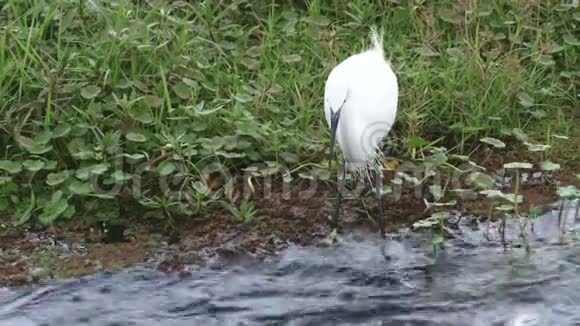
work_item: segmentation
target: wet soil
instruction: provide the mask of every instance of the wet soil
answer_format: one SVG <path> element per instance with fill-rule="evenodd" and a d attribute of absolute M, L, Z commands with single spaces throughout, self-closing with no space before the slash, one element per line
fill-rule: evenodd
<path fill-rule="evenodd" d="M 245 255 L 261 258 L 272 255 L 292 244 L 305 245 L 318 245 L 331 231 L 329 221 L 336 199 L 336 186 L 334 182 L 319 182 L 315 185 L 306 179 L 296 179 L 289 184 L 274 180 L 270 188 L 256 181 L 252 198 L 256 211 L 255 217 L 247 221 L 239 221 L 226 209 L 218 205 L 205 213 L 203 218 L 184 217 L 176 219 L 171 227 L 159 220 L 144 218 L 144 212 L 137 209 L 126 209 L 129 214 L 121 226 L 102 227 L 80 223 L 65 222 L 48 227 L 11 228 L 7 218 L 0 218 L 0 259 L 0 286 L 18 285 L 50 278 L 78 277 L 103 270 L 111 270 L 139 263 L 151 265 L 162 271 L 187 273 L 188 266 L 229 262 Z M 425 201 L 433 202 L 433 198 L 423 189 L 404 184 L 401 189 L 385 196 L 383 207 L 386 218 L 386 231 L 390 232 L 411 226 L 415 221 L 428 217 L 435 209 L 451 210 L 463 215 L 486 216 L 491 203 L 479 197 L 459 197 L 450 192 L 438 202 L 445 202 L 456 199 L 459 205 L 451 207 L 428 206 Z M 554 207 L 557 200 L 556 190 L 559 183 L 580 185 L 573 172 L 578 170 L 578 162 L 564 164 L 562 171 L 536 180 L 531 177 L 520 189 L 525 198 L 520 210 L 526 213 L 532 206 L 547 208 Z M 367 183 L 366 189 L 358 196 L 344 198 L 340 218 L 342 230 L 346 232 L 355 229 L 376 233 L 377 202 Z M 501 166 L 502 162 L 517 160 L 518 156 L 504 158 L 481 151 L 481 162 L 490 172 Z M 394 176 L 391 170 L 385 174 L 385 184 Z M 447 177 L 443 175 L 441 179 L 444 185 Z M 504 191 L 514 191 L 510 185 Z M 240 182 L 238 193 L 243 193 Z"/>

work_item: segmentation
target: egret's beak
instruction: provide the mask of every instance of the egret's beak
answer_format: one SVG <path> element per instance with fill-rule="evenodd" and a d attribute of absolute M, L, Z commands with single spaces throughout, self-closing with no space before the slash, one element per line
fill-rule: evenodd
<path fill-rule="evenodd" d="M 331 110 L 331 132 L 330 141 L 329 162 L 329 167 L 331 164 L 334 153 L 334 149 L 336 134 L 337 129 L 341 111 L 340 109 L 336 112 L 335 112 Z"/>

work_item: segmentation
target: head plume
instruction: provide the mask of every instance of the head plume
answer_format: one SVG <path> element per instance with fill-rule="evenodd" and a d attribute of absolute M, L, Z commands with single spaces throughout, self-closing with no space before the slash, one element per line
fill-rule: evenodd
<path fill-rule="evenodd" d="M 381 53 L 382 54 L 384 50 L 383 49 L 383 39 L 384 35 L 382 31 L 379 33 L 376 26 L 372 25 L 370 31 L 370 37 L 372 44 L 372 49 Z"/>

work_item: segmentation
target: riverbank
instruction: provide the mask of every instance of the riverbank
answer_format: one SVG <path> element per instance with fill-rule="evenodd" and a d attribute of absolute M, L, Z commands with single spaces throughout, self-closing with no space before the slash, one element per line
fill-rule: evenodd
<path fill-rule="evenodd" d="M 542 205 L 555 203 L 557 185 L 577 182 L 579 156 L 577 71 L 579 54 L 577 5 L 524 0 L 507 3 L 467 1 L 445 4 L 430 2 L 412 4 L 383 1 L 337 2 L 328 7 L 323 1 L 249 2 L 53 1 L 48 4 L 27 0 L 9 2 L 0 9 L 0 268 L 0 284 L 21 284 L 52 277 L 72 277 L 146 261 L 160 270 L 181 270 L 186 264 L 235 259 L 241 255 L 268 256 L 290 244 L 314 245 L 326 236 L 335 193 L 327 159 L 329 135 L 323 112 L 324 83 L 332 68 L 347 57 L 368 47 L 371 23 L 384 32 L 385 54 L 397 75 L 400 93 L 397 120 L 390 133 L 385 169 L 384 208 L 389 230 L 398 230 L 441 210 L 494 218 L 506 212 L 535 215 Z M 361 229 L 375 236 L 372 220 L 376 214 L 375 194 L 355 190 L 355 199 L 345 201 L 342 216 L 345 230 Z M 518 172 L 533 173 L 517 187 L 473 197 L 482 190 L 492 190 Z M 494 173 L 506 163 L 515 163 L 503 178 Z M 516 188 L 525 202 L 513 206 Z M 263 183 L 272 176 L 272 191 Z M 229 183 L 228 175 L 238 176 L 236 183 Z"/>
<path fill-rule="evenodd" d="M 335 187 L 333 183 L 318 183 L 315 188 L 310 181 L 297 179 L 285 187 L 280 183 L 273 183 L 269 195 L 255 193 L 254 203 L 256 214 L 254 219 L 244 222 L 235 219 L 227 209 L 215 208 L 203 219 L 179 218 L 170 227 L 162 220 L 144 217 L 162 213 L 153 211 L 151 215 L 131 209 L 126 210 L 140 213 L 127 216 L 121 225 L 114 225 L 104 228 L 100 225 L 77 222 L 61 222 L 49 227 L 6 227 L 8 220 L 0 232 L 0 286 L 22 285 L 51 278 L 79 277 L 104 270 L 114 270 L 137 264 L 146 264 L 161 271 L 170 272 L 186 272 L 190 266 L 233 262 L 248 255 L 259 259 L 271 256 L 291 245 L 309 246 L 322 244 L 330 231 L 328 222 L 335 200 Z M 541 211 L 558 208 L 557 186 L 574 185 L 580 188 L 580 181 L 574 176 L 579 167 L 577 161 L 570 161 L 550 177 L 536 178 L 530 177 L 530 182 L 521 184 L 521 190 L 524 200 L 520 207 L 520 212 L 529 212 L 531 207 L 536 207 Z M 413 223 L 431 216 L 433 210 L 426 207 L 423 197 L 416 197 L 416 187 L 405 185 L 398 196 L 385 195 L 384 209 L 387 221 L 386 232 L 395 232 L 403 228 L 412 228 Z M 361 231 L 372 237 L 377 236 L 373 219 L 376 215 L 376 206 L 374 194 L 363 195 L 361 199 L 345 198 L 341 215 L 341 221 L 344 232 Z M 464 217 L 485 220 L 492 202 L 479 196 L 471 198 L 466 197 L 457 204 L 444 209 Z M 490 171 L 498 168 L 499 156 L 488 157 L 484 167 Z M 392 182 L 392 176 L 387 172 L 384 177 L 386 182 Z M 514 160 L 523 154 L 506 153 Z M 451 195 L 442 198 L 441 203 L 453 199 Z M 514 189 L 511 185 L 503 190 L 508 193 Z"/>

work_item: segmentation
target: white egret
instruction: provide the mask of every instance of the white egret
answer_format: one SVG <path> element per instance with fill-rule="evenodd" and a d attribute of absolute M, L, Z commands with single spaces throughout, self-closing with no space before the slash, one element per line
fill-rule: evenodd
<path fill-rule="evenodd" d="M 397 78 L 384 56 L 382 36 L 377 33 L 376 29 L 372 27 L 370 35 L 372 47 L 365 51 L 352 55 L 333 68 L 326 81 L 324 99 L 325 118 L 331 130 L 330 143 L 330 155 L 329 162 L 332 162 L 336 138 L 343 154 L 342 175 L 338 185 L 336 206 L 333 218 L 333 236 L 338 230 L 338 221 L 343 189 L 348 169 L 356 178 L 368 178 L 372 185 L 370 172 L 374 172 L 378 205 L 378 225 L 382 236 L 384 237 L 384 219 L 381 194 L 382 188 L 382 174 L 381 170 L 383 154 L 380 148 L 384 139 L 390 130 L 396 118 L 398 99 L 398 83 Z"/>

